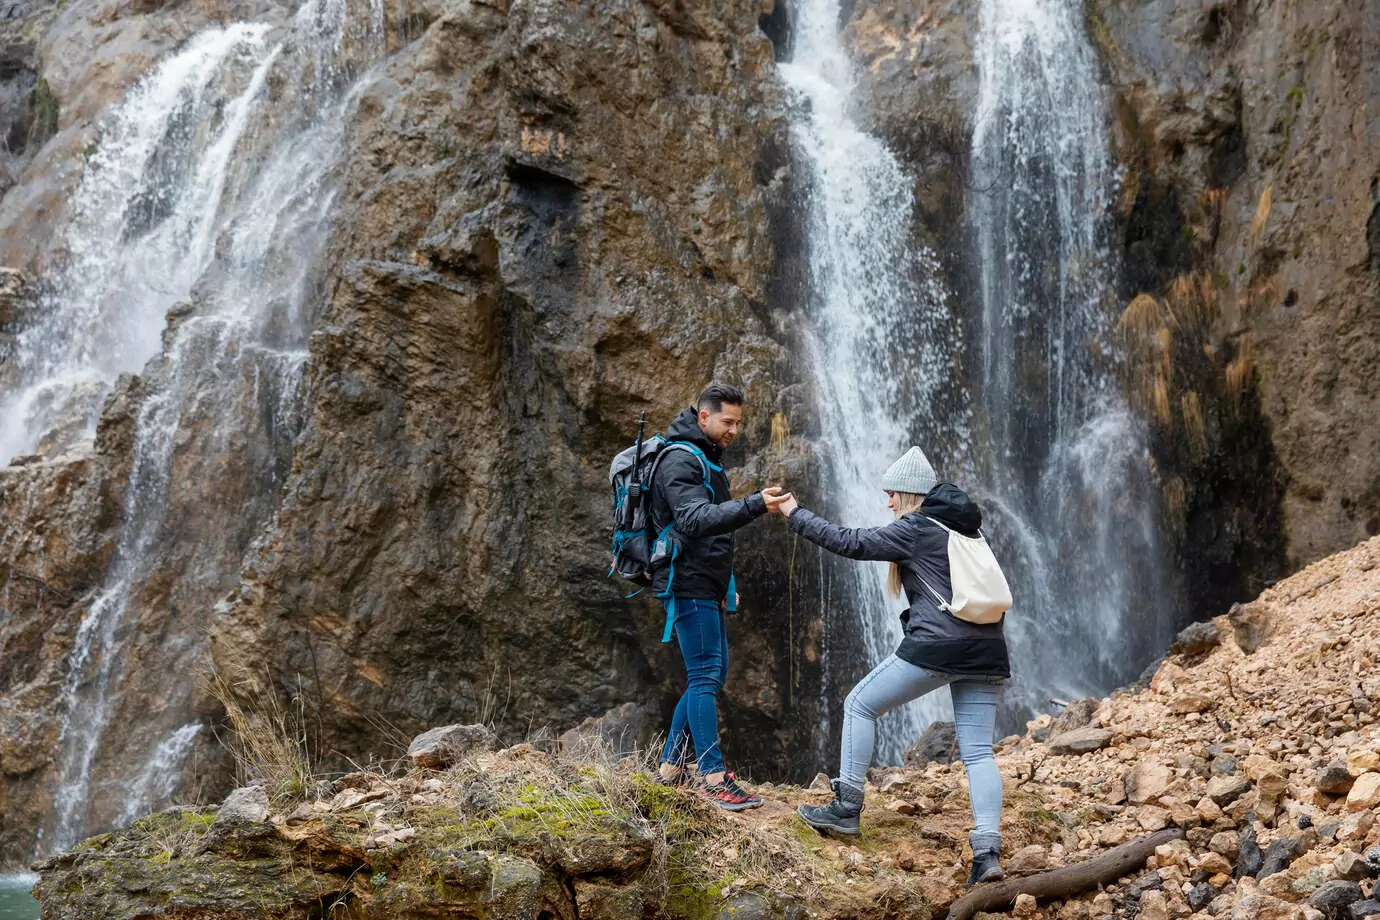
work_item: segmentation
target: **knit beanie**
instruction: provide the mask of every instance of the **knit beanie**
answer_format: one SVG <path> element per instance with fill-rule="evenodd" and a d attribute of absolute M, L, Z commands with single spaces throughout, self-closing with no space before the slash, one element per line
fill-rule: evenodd
<path fill-rule="evenodd" d="M 923 495 L 928 493 L 939 481 L 934 468 L 918 446 L 912 446 L 909 450 L 892 464 L 883 477 L 882 488 L 887 491 L 911 493 Z"/>

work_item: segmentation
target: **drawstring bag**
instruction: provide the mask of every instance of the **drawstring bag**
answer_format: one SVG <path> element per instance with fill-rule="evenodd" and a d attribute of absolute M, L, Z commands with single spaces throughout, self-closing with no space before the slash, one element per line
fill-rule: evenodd
<path fill-rule="evenodd" d="M 953 530 L 933 518 L 925 517 L 948 532 L 947 549 L 953 598 L 948 602 L 926 582 L 922 581 L 941 607 L 959 619 L 976 624 L 998 623 L 1014 602 L 1008 583 L 991 549 L 980 530 L 975 537 L 968 537 Z"/>

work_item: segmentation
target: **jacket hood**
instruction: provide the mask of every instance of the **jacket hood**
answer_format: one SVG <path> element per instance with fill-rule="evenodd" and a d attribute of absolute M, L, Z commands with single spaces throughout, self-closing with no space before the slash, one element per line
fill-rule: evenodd
<path fill-rule="evenodd" d="M 934 518 L 954 530 L 966 536 L 975 536 L 982 524 L 982 514 L 976 503 L 963 491 L 951 483 L 939 483 L 925 497 L 919 509 L 919 513 Z"/>
<path fill-rule="evenodd" d="M 697 409 L 688 406 L 676 418 L 667 430 L 667 439 L 688 442 L 700 448 L 712 462 L 718 463 L 723 449 L 710 441 L 699 426 Z"/>

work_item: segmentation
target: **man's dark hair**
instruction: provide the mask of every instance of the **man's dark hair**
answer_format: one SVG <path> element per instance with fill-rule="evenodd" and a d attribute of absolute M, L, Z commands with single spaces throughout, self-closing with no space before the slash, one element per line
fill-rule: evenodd
<path fill-rule="evenodd" d="M 699 395 L 697 403 L 697 410 L 715 413 L 721 412 L 724 404 L 742 406 L 745 400 L 744 394 L 741 389 L 730 385 L 716 383 L 712 383 Z"/>

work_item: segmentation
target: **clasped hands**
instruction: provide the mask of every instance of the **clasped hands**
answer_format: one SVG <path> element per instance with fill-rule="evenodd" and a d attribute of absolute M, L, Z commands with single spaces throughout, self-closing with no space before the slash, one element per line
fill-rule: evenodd
<path fill-rule="evenodd" d="M 793 493 L 783 491 L 781 486 L 772 486 L 763 489 L 761 493 L 768 511 L 788 517 L 799 507 L 795 499 Z"/>

